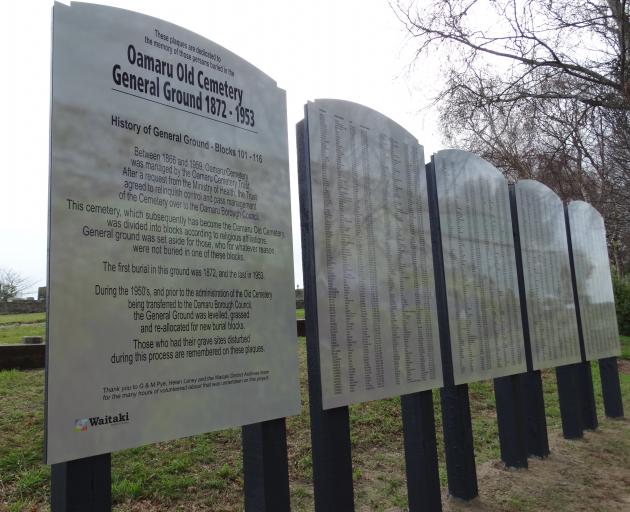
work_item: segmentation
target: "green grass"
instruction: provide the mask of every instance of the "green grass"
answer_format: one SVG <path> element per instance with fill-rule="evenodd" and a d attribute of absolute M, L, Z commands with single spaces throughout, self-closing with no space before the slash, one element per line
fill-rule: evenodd
<path fill-rule="evenodd" d="M 46 318 L 46 313 L 28 313 L 26 314 L 0 314 L 0 326 L 8 324 L 31 324 L 36 323 L 45 322 Z"/>
<path fill-rule="evenodd" d="M 49 490 L 49 467 L 42 465 L 43 449 L 43 371 L 0 371 L 0 448 L 0 511 L 3 505 L 12 505 L 14 510 L 30 510 L 30 504 L 47 502 Z"/>
<path fill-rule="evenodd" d="M 243 484 L 240 428 L 223 431 L 121 451 L 112 455 L 112 487 L 115 512 L 152 510 L 241 510 Z M 49 493 L 49 468 L 43 464 L 43 371 L 0 371 L 0 511 L 46 510 Z M 404 509 L 407 505 L 402 427 L 399 397 L 354 405 L 349 407 L 355 495 L 358 510 L 379 510 Z M 313 510 L 312 466 L 304 337 L 299 339 L 301 375 L 302 413 L 286 420 L 292 507 L 296 511 Z M 469 385 L 477 465 L 500 458 L 492 382 L 485 381 Z M 561 427 L 554 371 L 548 370 L 542 372 L 549 431 L 558 433 Z M 439 394 L 437 390 L 433 394 L 442 487 L 446 486 Z M 535 511 L 541 502 L 516 496 L 505 496 L 505 510 Z M 593 378 L 599 418 L 604 423 L 598 365 L 593 364 Z M 620 378 L 626 411 L 630 411 L 630 374 L 621 373 Z"/>
<path fill-rule="evenodd" d="M 46 313 L 32 313 L 28 314 L 14 314 L 0 315 L 0 345 L 5 344 L 11 344 L 22 343 L 22 337 L 27 336 L 45 336 L 45 327 Z"/>
<path fill-rule="evenodd" d="M 27 336 L 45 336 L 45 323 L 38 324 L 23 324 L 7 325 L 0 327 L 0 345 L 5 344 L 11 344 L 22 343 L 22 337 Z"/>
<path fill-rule="evenodd" d="M 621 358 L 623 359 L 630 360 L 630 336 L 620 336 L 621 348 Z"/>
<path fill-rule="evenodd" d="M 296 312 L 296 318 L 299 319 L 304 319 L 305 317 L 304 309 L 297 309 Z"/>

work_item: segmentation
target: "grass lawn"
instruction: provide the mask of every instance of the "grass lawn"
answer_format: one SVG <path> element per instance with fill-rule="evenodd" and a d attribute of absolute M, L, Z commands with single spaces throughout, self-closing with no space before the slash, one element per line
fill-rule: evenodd
<path fill-rule="evenodd" d="M 296 312 L 296 318 L 299 319 L 303 319 L 305 318 L 305 314 L 304 309 L 297 309 Z"/>
<path fill-rule="evenodd" d="M 17 344 L 22 343 L 22 337 L 27 336 L 45 336 L 45 321 L 44 323 L 30 324 L 17 324 L 0 326 L 0 345 L 5 344 Z"/>
<path fill-rule="evenodd" d="M 8 324 L 29 324 L 45 322 L 46 318 L 46 313 L 40 313 L 14 314 L 4 314 L 0 315 L 0 326 Z"/>
<path fill-rule="evenodd" d="M 27 336 L 45 336 L 45 325 L 46 313 L 31 313 L 27 314 L 16 314 L 0 315 L 0 345 L 5 344 L 9 344 L 22 343 L 22 337 Z"/>
<path fill-rule="evenodd" d="M 231 511 L 242 509 L 242 469 L 240 429 L 231 429 L 174 441 L 161 443 L 115 453 L 112 464 L 112 491 L 116 512 L 167 510 Z M 48 510 L 50 468 L 42 464 L 43 436 L 43 371 L 0 371 L 0 511 Z M 359 404 L 350 408 L 351 432 L 356 508 L 364 511 L 403 510 L 407 505 L 400 400 L 396 398 Z M 486 502 L 493 501 L 501 506 L 494 510 L 524 511 L 551 510 L 587 510 L 586 506 L 604 510 L 575 492 L 568 479 L 574 463 L 560 470 L 552 464 L 559 463 L 556 456 L 579 457 L 582 450 L 592 449 L 595 467 L 609 468 L 608 453 L 625 458 L 626 468 L 630 468 L 630 447 L 628 423 L 604 419 L 598 366 L 593 364 L 593 379 L 601 428 L 590 441 L 570 442 L 560 439 L 549 461 L 540 461 L 540 468 L 552 468 L 563 481 L 554 488 L 552 498 L 544 494 L 537 498 L 519 492 L 520 482 L 527 475 L 537 476 L 534 471 L 516 473 L 502 470 L 501 482 L 515 473 L 513 489 L 504 490 L 500 496 L 482 497 Z M 287 431 L 292 508 L 298 511 L 314 510 L 311 475 L 311 457 L 304 338 L 299 338 L 299 349 L 301 370 L 302 414 L 287 420 Z M 470 394 L 476 454 L 480 481 L 487 477 L 488 469 L 498 468 L 499 446 L 492 383 L 485 381 L 470 385 Z M 548 427 L 553 440 L 558 438 L 560 419 L 554 371 L 543 371 L 543 378 Z M 438 393 L 434 391 L 434 398 L 442 487 L 446 485 Z M 620 374 L 625 410 L 630 412 L 630 374 Z M 542 507 L 540 500 L 552 500 L 548 508 Z M 536 486 L 544 490 L 546 485 L 543 478 Z M 623 485 L 628 472 L 617 480 Z M 446 509 L 456 506 L 445 502 Z M 593 478 L 588 470 L 585 479 Z"/>
<path fill-rule="evenodd" d="M 621 348 L 621 358 L 625 359 L 630 360 L 630 336 L 620 336 Z"/>

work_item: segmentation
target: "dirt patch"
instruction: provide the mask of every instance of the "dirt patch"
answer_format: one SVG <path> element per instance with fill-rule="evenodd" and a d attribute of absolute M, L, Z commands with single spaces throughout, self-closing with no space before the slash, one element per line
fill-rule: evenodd
<path fill-rule="evenodd" d="M 618 365 L 620 373 L 626 374 L 630 374 L 630 360 L 624 359 L 618 359 Z"/>
<path fill-rule="evenodd" d="M 528 470 L 518 470 L 506 469 L 500 462 L 487 462 L 478 467 L 480 498 L 467 503 L 443 497 L 444 512 L 474 511 L 573 511 L 582 512 L 593 511 L 620 512 L 630 510 L 630 420 L 604 420 L 596 432 L 586 432 L 583 439 L 576 441 L 565 440 L 558 433 L 551 434 L 550 441 L 551 454 L 546 460 L 530 459 Z"/>

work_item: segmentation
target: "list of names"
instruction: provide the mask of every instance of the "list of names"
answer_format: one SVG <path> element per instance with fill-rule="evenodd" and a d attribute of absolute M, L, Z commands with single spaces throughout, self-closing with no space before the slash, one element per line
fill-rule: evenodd
<path fill-rule="evenodd" d="M 435 155 L 436 174 L 447 296 L 454 380 L 458 384 L 514 374 L 526 370 L 524 346 L 507 182 L 501 174 L 487 162 L 467 152 L 455 150 L 444 150 Z"/>
<path fill-rule="evenodd" d="M 580 201 L 572 201 L 568 206 L 569 219 L 579 304 L 583 331 L 586 360 L 592 360 L 620 355 L 620 349 L 618 329 L 608 254 L 604 221 L 600 213 L 587 203 Z"/>
<path fill-rule="evenodd" d="M 580 353 L 576 314 L 571 280 L 569 256 L 563 206 L 559 197 L 548 188 L 540 183 L 532 180 L 523 180 L 516 183 L 516 193 L 521 249 L 528 315 L 529 333 L 532 352 L 532 362 L 534 370 L 555 367 L 580 361 Z"/>
<path fill-rule="evenodd" d="M 308 118 L 316 260 L 322 389 L 326 408 L 438 387 L 442 383 L 436 312 L 426 181 L 422 148 L 412 136 L 384 116 L 359 105 L 338 101 L 322 100 L 308 105 Z"/>

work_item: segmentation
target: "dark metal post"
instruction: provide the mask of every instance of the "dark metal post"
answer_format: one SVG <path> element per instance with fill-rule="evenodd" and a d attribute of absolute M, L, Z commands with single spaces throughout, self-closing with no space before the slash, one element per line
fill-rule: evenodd
<path fill-rule="evenodd" d="M 290 500 L 285 418 L 281 418 L 248 425 L 242 427 L 245 510 L 249 512 L 290 512 Z"/>
<path fill-rule="evenodd" d="M 408 495 L 409 512 L 438 512 L 442 510 L 435 427 L 432 393 L 430 390 L 401 396 L 407 483 Z"/>
<path fill-rule="evenodd" d="M 563 434 L 566 439 L 577 439 L 583 437 L 583 427 L 581 415 L 581 404 L 579 384 L 579 363 L 569 365 L 561 366 L 556 368 L 556 377 L 562 423 Z"/>
<path fill-rule="evenodd" d="M 307 117 L 297 125 L 298 165 L 301 223 L 303 269 L 305 300 L 307 359 L 309 382 L 309 391 L 315 508 L 316 512 L 345 512 L 354 510 L 353 481 L 348 407 L 342 407 L 324 410 L 322 400 L 319 348 L 316 283 L 314 253 L 314 245 L 310 175 L 310 161 L 308 141 Z"/>
<path fill-rule="evenodd" d="M 494 379 L 495 397 L 501 455 L 501 459 L 507 467 L 522 468 L 528 468 L 527 455 L 527 450 L 525 438 L 525 425 L 523 395 L 521 375 L 512 375 Z"/>
<path fill-rule="evenodd" d="M 111 494 L 111 453 L 89 457 L 51 465 L 51 512 L 111 512 L 112 507 Z"/>
<path fill-rule="evenodd" d="M 532 371 L 519 375 L 523 382 L 523 400 L 525 420 L 525 436 L 527 451 L 527 455 L 543 458 L 548 456 L 550 452 L 549 448 L 545 410 L 544 398 L 541 371 Z"/>
<path fill-rule="evenodd" d="M 609 418 L 623 418 L 624 412 L 620 384 L 618 366 L 616 357 L 610 357 L 608 358 L 603 358 L 599 360 L 599 365 L 605 414 Z"/>
<path fill-rule="evenodd" d="M 478 496 L 478 488 L 473 440 L 468 388 L 468 384 L 446 386 L 440 390 L 446 463 L 449 494 L 459 499 L 470 500 Z"/>
<path fill-rule="evenodd" d="M 579 364 L 579 378 L 581 409 L 582 430 L 595 430 L 598 426 L 598 420 L 597 416 L 593 385 L 591 366 L 590 362 L 586 361 Z"/>

